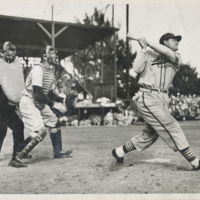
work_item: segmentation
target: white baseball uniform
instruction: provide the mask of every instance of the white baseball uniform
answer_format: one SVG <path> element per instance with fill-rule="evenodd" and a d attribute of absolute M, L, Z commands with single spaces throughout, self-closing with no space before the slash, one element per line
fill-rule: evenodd
<path fill-rule="evenodd" d="M 54 75 L 52 69 L 47 69 L 41 64 L 42 65 L 37 65 L 33 67 L 27 78 L 25 86 L 27 88 L 23 91 L 23 95 L 20 102 L 20 110 L 22 115 L 22 119 L 26 128 L 30 129 L 32 132 L 37 131 L 46 126 L 51 127 L 56 127 L 56 122 L 57 124 L 58 119 L 54 113 L 52 111 L 48 105 L 42 103 L 36 102 L 34 102 L 33 91 L 32 86 L 35 85 L 42 87 L 45 95 L 47 95 L 49 91 L 50 90 L 51 90 L 55 81 Z"/>
<path fill-rule="evenodd" d="M 146 122 L 146 126 L 143 130 L 142 134 L 136 136 L 131 139 L 134 145 L 137 150 L 141 151 L 145 149 L 151 145 L 157 140 L 159 136 L 165 141 L 167 145 L 175 151 L 186 149 L 189 145 L 185 136 L 179 124 L 169 112 L 168 107 L 169 103 L 168 90 L 172 83 L 174 77 L 179 68 L 180 64 L 180 55 L 176 52 L 174 52 L 177 58 L 177 62 L 173 62 L 163 56 L 152 50 L 149 50 L 145 53 L 139 52 L 136 58 L 133 66 L 136 73 L 140 73 L 140 77 L 139 81 L 140 89 L 138 93 L 138 97 L 136 101 L 137 108 L 143 118 Z"/>

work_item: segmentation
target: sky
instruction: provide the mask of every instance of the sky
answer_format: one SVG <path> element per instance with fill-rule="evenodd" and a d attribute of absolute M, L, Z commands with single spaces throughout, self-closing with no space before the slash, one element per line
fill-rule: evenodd
<path fill-rule="evenodd" d="M 150 40 L 158 42 L 160 37 L 165 33 L 170 32 L 182 36 L 182 40 L 179 45 L 179 52 L 181 55 L 183 63 L 190 63 L 193 68 L 195 66 L 200 78 L 200 4 L 200 0 L 133 0 L 129 1 L 119 0 L 110 0 L 108 1 L 100 0 L 36 0 L 0 0 L 0 14 L 4 15 L 17 16 L 31 18 L 35 18 L 47 20 L 52 20 L 52 4 L 53 6 L 53 20 L 76 23 L 76 19 L 82 20 L 86 13 L 90 16 L 92 16 L 95 7 L 103 12 L 108 19 L 112 20 L 112 4 L 114 4 L 114 26 L 120 29 L 118 33 L 120 38 L 126 39 L 126 4 L 129 4 L 129 32 L 138 37 L 145 37 Z M 140 48 L 136 41 L 129 42 L 133 51 L 138 51 Z"/>

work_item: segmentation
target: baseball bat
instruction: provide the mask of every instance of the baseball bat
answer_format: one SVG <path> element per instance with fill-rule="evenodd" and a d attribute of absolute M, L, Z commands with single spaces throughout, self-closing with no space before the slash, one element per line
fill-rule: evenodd
<path fill-rule="evenodd" d="M 128 38 L 133 40 L 138 41 L 138 37 L 137 37 L 133 35 L 128 33 L 127 36 Z"/>

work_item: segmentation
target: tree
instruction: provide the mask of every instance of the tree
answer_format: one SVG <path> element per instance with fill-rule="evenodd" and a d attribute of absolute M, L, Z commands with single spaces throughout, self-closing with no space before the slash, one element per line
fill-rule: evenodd
<path fill-rule="evenodd" d="M 188 64 L 182 64 L 179 70 L 175 76 L 173 82 L 173 87 L 170 92 L 175 94 L 178 92 L 185 95 L 194 94 L 200 94 L 200 80 L 197 75 L 196 68 L 190 68 L 192 67 Z"/>

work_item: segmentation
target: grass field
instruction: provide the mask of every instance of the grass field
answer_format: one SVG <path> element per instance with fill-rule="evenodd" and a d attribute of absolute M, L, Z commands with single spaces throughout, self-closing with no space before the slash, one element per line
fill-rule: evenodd
<path fill-rule="evenodd" d="M 175 153 L 160 139 L 148 149 L 142 152 L 132 152 L 126 155 L 124 164 L 120 165 L 115 163 L 115 161 L 111 154 L 112 149 L 123 144 L 135 135 L 142 131 L 143 125 L 129 125 L 131 126 L 99 127 L 62 127 L 63 149 L 73 149 L 72 157 L 63 159 L 53 159 L 53 151 L 49 135 L 30 153 L 34 158 L 27 160 L 23 160 L 28 164 L 28 168 L 16 168 L 8 167 L 8 163 L 11 157 L 13 141 L 11 132 L 9 131 L 3 145 L 0 160 L 1 175 L 0 194 L 179 194 L 188 193 L 193 194 L 200 193 L 200 172 L 195 171 L 191 171 L 191 166 L 179 153 Z M 200 121 L 180 122 L 183 129 L 194 153 L 200 157 Z"/>

